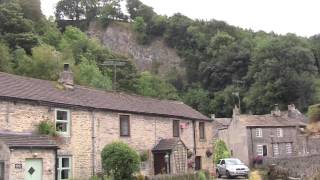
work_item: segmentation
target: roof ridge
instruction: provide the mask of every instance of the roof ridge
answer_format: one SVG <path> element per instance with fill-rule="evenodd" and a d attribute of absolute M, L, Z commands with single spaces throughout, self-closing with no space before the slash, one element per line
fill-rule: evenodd
<path fill-rule="evenodd" d="M 125 95 L 138 97 L 152 100 L 165 101 L 167 101 L 173 103 L 179 103 L 184 104 L 184 102 L 177 100 L 162 99 L 155 97 L 150 97 L 137 94 L 123 91 L 109 90 L 99 88 L 91 87 L 83 85 L 75 84 L 74 86 L 78 87 L 79 88 L 91 90 L 100 92 L 116 94 L 123 94 Z M 18 78 L 21 78 L 29 80 L 43 81 L 44 82 L 58 83 L 58 81 L 54 81 L 50 80 L 42 79 L 26 76 L 14 74 L 9 73 L 0 71 L 0 74 L 5 74 L 10 76 L 14 76 Z"/>

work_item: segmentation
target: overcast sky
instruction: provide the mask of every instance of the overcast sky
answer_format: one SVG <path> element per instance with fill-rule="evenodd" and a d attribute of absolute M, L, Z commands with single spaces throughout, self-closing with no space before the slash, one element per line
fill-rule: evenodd
<path fill-rule="evenodd" d="M 318 10 L 320 6 L 320 0 L 140 0 L 148 5 L 153 7 L 156 12 L 163 15 L 165 14 L 169 16 L 177 12 L 179 12 L 193 19 L 204 19 L 208 20 L 213 19 L 226 21 L 229 24 L 256 31 L 263 30 L 268 32 L 273 31 L 280 34 L 285 34 L 289 32 L 297 34 L 301 36 L 309 36 L 320 33 L 320 10 Z M 43 13 L 47 16 L 54 14 L 54 6 L 58 0 L 41 0 Z"/>

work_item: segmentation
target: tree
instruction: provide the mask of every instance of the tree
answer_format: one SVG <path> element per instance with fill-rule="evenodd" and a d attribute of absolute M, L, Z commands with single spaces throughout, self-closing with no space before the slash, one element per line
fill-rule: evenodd
<path fill-rule="evenodd" d="M 101 7 L 99 19 L 101 23 L 105 26 L 107 26 L 111 21 L 123 19 L 124 17 L 124 15 L 121 10 L 120 0 L 110 0 L 106 1 L 102 7 Z"/>
<path fill-rule="evenodd" d="M 209 93 L 200 87 L 195 87 L 197 88 L 192 88 L 188 89 L 186 93 L 183 96 L 183 102 L 195 109 L 203 113 L 204 114 L 209 114 L 210 109 L 209 108 L 209 101 L 210 101 L 209 97 Z"/>
<path fill-rule="evenodd" d="M 60 71 L 62 68 L 62 64 L 63 64 L 60 60 L 60 53 L 58 52 L 52 47 L 48 45 L 42 45 L 36 47 L 32 49 L 32 57 L 30 58 L 26 57 L 18 62 L 18 66 L 15 71 L 18 74 L 25 76 L 49 80 L 57 80 L 59 76 Z"/>
<path fill-rule="evenodd" d="M 20 4 L 21 4 L 22 10 L 23 13 L 25 18 L 30 19 L 34 21 L 39 21 L 41 20 L 43 15 L 42 16 L 41 8 L 41 4 L 40 0 L 19 0 Z"/>
<path fill-rule="evenodd" d="M 104 171 L 107 175 L 111 175 L 115 180 L 124 180 L 122 179 L 130 180 L 134 179 L 133 177 L 133 173 L 138 172 L 140 163 L 140 158 L 138 153 L 127 145 L 127 144 L 120 142 L 114 142 L 105 146 L 101 153 L 102 165 Z"/>
<path fill-rule="evenodd" d="M 214 156 L 214 160 L 213 160 L 215 164 L 218 164 L 219 160 L 222 159 L 231 157 L 231 155 L 224 141 L 223 140 L 219 140 L 215 143 Z"/>
<path fill-rule="evenodd" d="M 0 71 L 2 71 L 6 72 L 10 71 L 11 67 L 10 62 L 10 57 L 11 59 L 9 52 L 9 48 L 5 45 L 0 43 Z"/>
<path fill-rule="evenodd" d="M 179 97 L 176 90 L 172 85 L 165 82 L 159 78 L 152 75 L 151 73 L 147 72 L 142 72 L 139 79 L 138 80 L 136 86 L 137 93 L 144 96 L 155 97 L 162 99 L 170 99 L 175 100 L 179 99 Z"/>
<path fill-rule="evenodd" d="M 74 69 L 75 75 L 75 82 L 78 84 L 92 87 L 99 88 L 107 90 L 111 90 L 112 86 L 112 84 L 111 80 L 107 75 L 103 75 L 96 64 L 96 62 L 90 62 L 86 59 L 83 57 L 80 64 L 76 66 L 75 71 Z"/>
<path fill-rule="evenodd" d="M 308 117 L 311 123 L 318 122 L 320 122 L 320 104 L 314 104 L 316 105 L 309 106 L 308 111 Z"/>
<path fill-rule="evenodd" d="M 85 1 L 83 0 L 60 0 L 57 4 L 56 8 L 56 12 L 55 14 L 57 19 L 63 19 L 67 18 L 73 20 L 78 20 L 85 15 L 85 9 L 84 4 L 85 6 Z"/>

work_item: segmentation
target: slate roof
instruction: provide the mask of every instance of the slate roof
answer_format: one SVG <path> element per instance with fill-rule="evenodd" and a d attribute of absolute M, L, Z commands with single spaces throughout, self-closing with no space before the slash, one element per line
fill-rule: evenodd
<path fill-rule="evenodd" d="M 22 133 L 4 132 L 0 132 L 0 141 L 4 142 L 9 148 L 40 148 L 57 149 L 58 147 L 55 140 L 48 136 L 40 135 L 36 135 L 29 133 Z"/>
<path fill-rule="evenodd" d="M 239 120 L 244 126 L 251 127 L 289 127 L 304 126 L 308 125 L 306 124 L 304 115 L 295 116 L 295 117 L 290 116 L 290 112 L 286 111 L 282 112 L 280 116 L 272 115 L 273 114 L 260 115 L 240 115 L 238 116 Z"/>
<path fill-rule="evenodd" d="M 64 90 L 58 87 L 57 82 L 43 80 L 19 76 L 0 72 L 0 98 L 7 98 L 40 102 L 75 106 L 108 110 L 121 112 L 134 113 L 139 113 L 149 115 L 154 115 L 197 120 L 212 120 L 181 102 L 165 100 L 161 100 L 118 92 L 98 90 L 77 85 L 75 85 L 73 90 Z"/>
<path fill-rule="evenodd" d="M 171 138 L 169 139 L 161 139 L 157 145 L 151 150 L 154 151 L 169 151 L 173 150 L 178 143 L 179 142 L 181 141 L 183 145 L 187 148 L 183 142 L 179 139 L 175 138 Z"/>
<path fill-rule="evenodd" d="M 232 119 L 233 118 L 214 118 L 215 121 L 219 123 L 223 126 L 229 126 Z"/>

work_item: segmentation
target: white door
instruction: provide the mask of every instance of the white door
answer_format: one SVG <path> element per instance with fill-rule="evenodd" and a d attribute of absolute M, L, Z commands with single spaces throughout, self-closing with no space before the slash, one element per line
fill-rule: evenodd
<path fill-rule="evenodd" d="M 42 163 L 42 159 L 28 159 L 26 160 L 25 171 L 25 180 L 42 180 L 42 168 L 43 170 Z"/>

